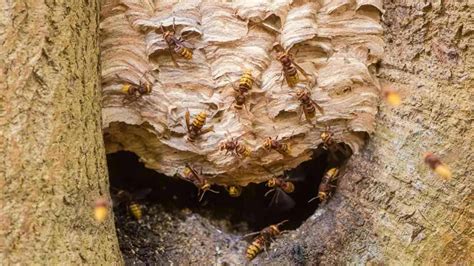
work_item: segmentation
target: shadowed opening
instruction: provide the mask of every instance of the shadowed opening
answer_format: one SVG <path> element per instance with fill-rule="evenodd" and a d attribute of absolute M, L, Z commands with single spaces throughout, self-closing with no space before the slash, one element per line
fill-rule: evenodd
<path fill-rule="evenodd" d="M 288 210 L 280 209 L 281 204 L 269 205 L 274 194 L 264 195 L 270 188 L 263 183 L 259 184 L 251 184 L 244 188 L 242 194 L 236 198 L 230 197 L 226 188 L 215 185 L 211 188 L 220 192 L 216 194 L 207 192 L 201 202 L 198 201 L 198 190 L 193 184 L 175 177 L 169 177 L 147 168 L 140 162 L 138 156 L 131 152 L 119 152 L 107 155 L 107 158 L 110 180 L 112 198 L 122 189 L 133 194 L 138 191 L 151 190 L 144 199 L 138 201 L 143 211 L 144 218 L 141 222 L 137 222 L 127 207 L 127 203 L 118 204 L 114 203 L 115 222 L 121 248 L 125 258 L 129 257 L 140 256 L 139 251 L 132 251 L 132 246 L 136 248 L 135 244 L 126 243 L 140 240 L 147 237 L 143 231 L 145 220 L 153 218 L 148 210 L 155 207 L 172 215 L 183 215 L 183 209 L 187 215 L 194 213 L 205 218 L 220 230 L 224 232 L 241 235 L 260 230 L 269 225 L 278 223 L 284 220 L 290 220 L 281 228 L 285 230 L 293 230 L 297 228 L 314 213 L 319 204 L 319 199 L 308 203 L 309 200 L 317 196 L 318 187 L 325 172 L 328 168 L 333 166 L 326 150 L 319 149 L 314 152 L 313 159 L 303 163 L 295 169 L 287 172 L 290 177 L 294 179 L 295 191 L 288 194 L 296 203 L 294 207 Z M 150 261 L 144 257 L 150 255 L 143 255 L 145 260 L 140 261 Z"/>

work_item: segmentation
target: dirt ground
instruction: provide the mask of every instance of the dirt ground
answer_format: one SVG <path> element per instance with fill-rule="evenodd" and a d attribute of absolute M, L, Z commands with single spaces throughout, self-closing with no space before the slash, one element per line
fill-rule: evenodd
<path fill-rule="evenodd" d="M 237 265 L 246 264 L 245 251 L 249 243 L 242 239 L 242 235 L 249 231 L 244 222 L 241 226 L 241 231 L 226 231 L 231 226 L 227 220 L 210 220 L 206 217 L 198 213 L 192 213 L 190 209 L 185 209 L 169 212 L 162 205 L 149 203 L 142 205 L 146 213 L 140 222 L 131 217 L 124 208 L 117 210 L 115 218 L 120 246 L 126 265 L 155 264 L 164 264 Z M 278 262 L 274 258 L 280 254 L 287 251 L 288 247 L 282 249 L 281 245 L 287 242 L 281 239 L 276 239 L 276 244 L 271 245 L 267 252 L 262 252 L 251 262 L 257 264 L 261 262 Z M 293 263 L 298 264 L 306 262 L 305 247 L 293 240 L 289 247 L 290 257 Z M 289 231 L 284 234 L 285 239 L 295 239 L 295 231 Z M 310 218 L 310 223 L 314 223 L 324 211 L 320 211 Z"/>
<path fill-rule="evenodd" d="M 146 213 L 140 222 L 136 221 L 124 211 L 118 212 L 116 216 L 116 223 L 120 246 L 126 265 L 149 264 L 211 264 L 241 264 L 245 262 L 244 252 L 245 244 L 239 241 L 239 235 L 224 232 L 200 215 L 193 213 L 188 209 L 178 210 L 172 213 L 166 212 L 162 205 L 144 205 Z"/>

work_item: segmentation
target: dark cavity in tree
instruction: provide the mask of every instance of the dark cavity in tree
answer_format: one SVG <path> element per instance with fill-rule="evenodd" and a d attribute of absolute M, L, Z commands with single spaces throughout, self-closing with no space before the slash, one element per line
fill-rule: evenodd
<path fill-rule="evenodd" d="M 265 193 L 270 189 L 263 184 L 251 184 L 245 188 L 241 196 L 237 198 L 231 198 L 224 188 L 216 186 L 212 188 L 219 190 L 219 194 L 207 193 L 202 201 L 198 203 L 197 189 L 194 185 L 175 177 L 168 177 L 150 169 L 145 168 L 134 153 L 128 152 L 120 152 L 108 155 L 107 159 L 111 186 L 111 194 L 114 195 L 119 190 L 125 190 L 131 192 L 149 188 L 151 192 L 145 199 L 141 201 L 144 217 L 139 223 L 131 216 L 124 204 L 114 207 L 115 226 L 120 247 L 126 265 L 145 264 L 167 264 L 178 254 L 184 254 L 179 249 L 187 249 L 183 246 L 189 234 L 193 234 L 193 224 L 184 229 L 178 225 L 192 218 L 191 223 L 196 220 L 192 216 L 197 215 L 218 228 L 227 236 L 233 238 L 252 232 L 258 231 L 271 224 L 275 224 L 287 219 L 290 221 L 280 228 L 286 230 L 292 230 L 297 228 L 309 217 L 314 213 L 319 204 L 317 199 L 308 204 L 309 200 L 317 195 L 317 190 L 325 171 L 331 167 L 343 165 L 348 158 L 344 156 L 329 156 L 328 152 L 321 148 L 314 151 L 313 159 L 300 165 L 297 169 L 305 173 L 306 178 L 300 182 L 295 182 L 295 191 L 289 195 L 294 199 L 296 203 L 293 209 L 283 212 L 268 207 L 272 195 L 265 197 Z M 345 149 L 350 150 L 348 146 L 343 145 Z"/>
<path fill-rule="evenodd" d="M 304 173 L 304 180 L 295 183 L 295 192 L 287 194 L 296 201 L 295 207 L 287 211 L 280 211 L 279 206 L 268 207 L 273 194 L 264 196 L 269 189 L 264 183 L 258 184 L 250 184 L 244 188 L 241 196 L 237 198 L 230 197 L 224 188 L 216 185 L 212 186 L 214 190 L 218 190 L 219 194 L 207 192 L 202 201 L 198 201 L 197 188 L 192 184 L 176 177 L 169 177 L 147 168 L 140 162 L 138 156 L 130 152 L 117 152 L 107 156 L 108 165 L 111 187 L 131 192 L 146 188 L 152 189 L 151 193 L 142 202 L 146 216 L 146 206 L 151 206 L 155 204 L 159 204 L 169 211 L 178 210 L 186 208 L 211 220 L 228 219 L 232 225 L 246 224 L 246 228 L 251 231 L 257 231 L 268 225 L 277 223 L 287 219 L 290 220 L 285 224 L 284 229 L 290 230 L 298 228 L 304 221 L 314 213 L 319 204 L 318 200 L 307 202 L 317 195 L 317 189 L 326 170 L 334 166 L 334 162 L 328 162 L 328 154 L 325 150 L 319 149 L 314 152 L 313 159 L 303 163 L 297 168 Z M 219 228 L 224 231 L 239 231 L 239 228 Z M 290 177 L 293 171 L 289 171 Z M 112 195 L 117 192 L 111 191 Z"/>

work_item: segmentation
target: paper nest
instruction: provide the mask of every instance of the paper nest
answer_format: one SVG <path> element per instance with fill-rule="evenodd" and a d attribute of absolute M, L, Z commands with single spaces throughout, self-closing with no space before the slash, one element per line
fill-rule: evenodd
<path fill-rule="evenodd" d="M 103 125 L 108 153 L 124 150 L 136 153 L 147 167 L 170 176 L 181 174 L 186 162 L 202 171 L 212 184 L 243 185 L 262 182 L 286 169 L 290 169 L 311 158 L 312 151 L 321 144 L 320 134 L 329 124 L 337 141 L 347 143 L 355 154 L 362 148 L 367 134 L 373 132 L 379 97 L 379 86 L 372 69 L 383 53 L 382 27 L 379 22 L 382 1 L 321 1 L 317 3 L 308 3 L 288 1 L 239 1 L 224 3 L 213 1 L 187 1 L 159 3 L 152 1 L 105 1 L 101 15 L 101 47 L 103 103 Z M 299 115 L 301 108 L 294 89 L 289 88 L 283 78 L 281 65 L 272 49 L 275 43 L 279 43 L 295 56 L 296 62 L 318 81 L 311 87 L 303 78 L 297 87 L 310 89 L 313 100 L 324 109 L 324 114 L 317 113 L 312 125 Z M 177 36 L 183 35 L 188 43 L 194 47 L 192 61 L 173 54 L 180 67 L 173 65 L 168 48 L 160 32 L 160 25 L 171 29 L 174 21 Z M 247 105 L 254 118 L 249 118 L 244 111 L 235 111 L 232 81 L 236 86 L 241 73 L 250 68 L 256 81 L 247 99 Z M 213 125 L 214 131 L 200 136 L 194 143 L 186 141 L 185 113 L 188 109 L 192 118 L 202 111 L 210 113 L 205 126 Z M 252 150 L 252 157 L 242 159 L 219 150 L 219 144 L 231 137 L 237 138 Z M 124 83 L 139 84 L 146 81 L 154 83 L 152 93 L 131 101 L 120 92 Z M 291 146 L 291 153 L 286 157 L 275 151 L 267 151 L 262 147 L 265 137 L 277 137 Z M 268 29 L 262 23 L 278 29 L 281 33 Z M 273 170 L 271 174 L 262 166 Z"/>

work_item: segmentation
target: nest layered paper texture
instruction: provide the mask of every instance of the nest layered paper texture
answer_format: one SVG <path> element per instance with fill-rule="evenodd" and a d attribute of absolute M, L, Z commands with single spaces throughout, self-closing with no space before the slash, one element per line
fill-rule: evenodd
<path fill-rule="evenodd" d="M 245 185 L 251 182 L 259 182 L 310 159 L 313 150 L 321 144 L 320 134 L 329 124 L 337 141 L 347 143 L 355 153 L 363 146 L 365 134 L 373 131 L 379 96 L 378 82 L 369 69 L 381 58 L 383 51 L 382 28 L 379 22 L 380 1 L 322 1 L 315 3 L 293 3 L 289 1 L 240 1 L 229 3 L 219 3 L 212 1 L 105 1 L 102 12 L 101 32 L 103 95 L 103 122 L 108 153 L 123 150 L 135 152 L 148 167 L 170 176 L 181 173 L 186 163 L 202 170 L 212 183 Z M 296 61 L 317 83 L 306 82 L 300 72 L 301 81 L 297 88 L 307 87 L 316 103 L 324 109 L 324 114 L 317 113 L 313 126 L 300 117 L 301 107 L 293 89 L 289 88 L 284 80 L 282 68 L 273 49 L 276 42 L 291 53 Z M 173 54 L 180 67 L 174 65 L 167 45 L 161 33 L 161 25 L 169 31 L 175 23 L 176 35 L 181 36 L 194 48 L 192 61 Z M 234 89 L 243 70 L 250 70 L 257 81 L 247 97 L 247 105 L 253 117 L 234 108 Z M 209 115 L 205 127 L 212 125 L 215 131 L 199 136 L 194 143 L 186 141 L 185 113 L 188 109 L 194 118 L 200 111 L 207 111 Z M 253 150 L 251 158 L 239 158 L 219 150 L 219 144 L 233 136 Z M 122 84 L 129 83 L 138 85 L 145 82 L 153 83 L 151 94 L 133 100 L 121 93 Z M 275 151 L 267 151 L 262 147 L 265 137 L 277 137 L 292 148 L 287 157 Z M 274 173 L 269 173 L 263 166 Z"/>

